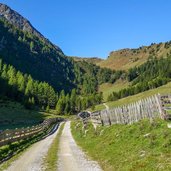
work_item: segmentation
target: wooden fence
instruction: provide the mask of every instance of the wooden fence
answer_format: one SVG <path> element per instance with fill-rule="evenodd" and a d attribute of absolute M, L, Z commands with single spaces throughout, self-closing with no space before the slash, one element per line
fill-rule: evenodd
<path fill-rule="evenodd" d="M 17 141 L 28 138 L 41 132 L 48 129 L 51 125 L 60 121 L 60 119 L 58 118 L 51 118 L 46 120 L 40 124 L 35 126 L 25 128 L 10 130 L 6 130 L 0 133 L 0 146 L 1 146 Z"/>
<path fill-rule="evenodd" d="M 102 125 L 121 124 L 131 124 L 145 118 L 156 118 L 167 119 L 169 118 L 169 114 L 166 111 L 171 109 L 167 105 L 171 104 L 171 95 L 164 95 L 156 94 L 156 95 L 146 98 L 130 104 L 129 105 L 125 105 L 118 107 L 117 107 L 110 109 L 107 110 L 107 109 L 100 111 L 98 111 L 91 113 L 91 119 L 93 123 L 102 124 Z"/>

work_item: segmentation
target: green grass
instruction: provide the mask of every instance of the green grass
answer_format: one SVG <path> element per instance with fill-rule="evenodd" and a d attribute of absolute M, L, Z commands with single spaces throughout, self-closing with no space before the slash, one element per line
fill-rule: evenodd
<path fill-rule="evenodd" d="M 161 94 L 168 94 L 170 93 L 171 95 L 171 82 L 169 82 L 169 83 L 163 86 L 159 87 L 158 88 L 149 90 L 135 95 L 124 98 L 116 101 L 110 102 L 105 103 L 111 108 L 112 107 L 114 107 L 116 106 L 128 104 L 136 101 L 142 99 L 153 95 L 156 94 L 160 93 Z"/>
<path fill-rule="evenodd" d="M 97 104 L 93 110 L 90 108 L 87 109 L 87 111 L 94 112 L 92 111 L 97 111 L 105 109 L 105 106 L 103 104 L 99 104 L 98 106 Z"/>
<path fill-rule="evenodd" d="M 57 115 L 50 114 L 45 112 L 41 112 L 37 110 L 29 110 L 25 109 L 22 105 L 16 102 L 6 101 L 4 101 L 0 100 L 0 130 L 9 129 L 11 129 L 25 127 L 31 126 L 37 124 L 45 119 L 55 117 L 57 117 Z"/>
<path fill-rule="evenodd" d="M 126 88 L 129 84 L 129 83 L 125 81 L 126 82 L 124 82 L 120 80 L 118 81 L 113 84 L 109 83 L 105 83 L 99 86 L 99 92 L 103 92 L 103 95 L 104 101 L 107 101 L 108 96 L 113 92 L 117 92 L 121 90 L 122 89 Z"/>
<path fill-rule="evenodd" d="M 62 124 L 59 129 L 59 131 L 57 135 L 53 141 L 44 160 L 45 171 L 56 171 L 57 169 L 57 165 L 58 155 L 57 151 L 58 153 L 59 144 L 59 140 L 62 133 L 63 127 L 64 129 L 64 124 Z"/>
<path fill-rule="evenodd" d="M 96 132 L 93 127 L 90 123 L 87 128 L 88 131 L 85 137 L 83 130 L 82 129 L 82 125 L 76 126 L 77 122 L 72 122 L 72 133 L 76 141 L 87 153 L 92 159 L 97 160 L 105 171 L 153 171 L 151 170 L 170 171 L 171 169 L 171 133 L 171 129 L 167 128 L 167 122 L 162 120 L 156 120 L 150 123 L 148 120 L 144 120 L 137 123 L 130 125 L 113 125 L 109 127 L 98 127 Z"/>
<path fill-rule="evenodd" d="M 171 94 L 171 82 L 169 82 L 169 83 L 160 87 L 146 91 L 132 96 L 128 96 L 128 97 L 117 100 L 118 101 L 106 102 L 106 103 L 109 107 L 110 108 L 123 105 L 131 103 L 137 101 L 141 99 L 146 98 L 155 94 L 159 94 L 157 93 L 164 94 Z M 89 109 L 87 110 L 94 111 L 101 110 L 105 109 L 105 106 L 102 104 L 98 104 L 100 105 L 96 105 L 94 110 Z"/>
<path fill-rule="evenodd" d="M 7 169 L 11 164 L 13 162 L 19 158 L 26 150 L 25 148 L 23 151 L 17 154 L 13 157 L 2 164 L 0 166 L 0 171 L 3 171 Z"/>

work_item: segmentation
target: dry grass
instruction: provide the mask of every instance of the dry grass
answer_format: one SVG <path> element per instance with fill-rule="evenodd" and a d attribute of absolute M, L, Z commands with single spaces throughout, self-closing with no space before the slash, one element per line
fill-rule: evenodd
<path fill-rule="evenodd" d="M 149 56 L 155 56 L 159 58 L 163 56 L 164 58 L 168 53 L 170 54 L 171 47 L 167 48 L 167 50 L 164 46 L 164 43 L 160 44 L 155 44 L 151 46 L 144 46 L 140 48 L 136 49 L 124 49 L 116 51 L 111 52 L 108 59 L 99 62 L 96 64 L 102 67 L 105 67 L 117 70 L 128 70 L 128 69 L 133 67 L 138 66 L 146 62 Z"/>

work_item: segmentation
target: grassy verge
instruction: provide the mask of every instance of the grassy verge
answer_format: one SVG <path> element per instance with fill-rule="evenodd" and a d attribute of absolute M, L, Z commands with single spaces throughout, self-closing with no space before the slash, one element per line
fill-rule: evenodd
<path fill-rule="evenodd" d="M 167 121 L 157 120 L 151 122 L 147 120 L 144 120 L 137 123 L 130 125 L 113 125 L 110 127 L 100 127 L 95 131 L 91 124 L 88 125 L 86 136 L 82 130 L 82 125 L 77 126 L 77 122 L 72 122 L 72 133 L 77 143 L 95 160 L 97 160 L 105 171 L 112 171 L 110 170 L 119 171 L 135 171 L 133 170 L 144 171 L 156 170 L 165 171 L 171 171 L 171 162 L 170 164 L 171 156 L 171 129 L 167 128 Z"/>
<path fill-rule="evenodd" d="M 0 171 L 3 171 L 7 169 L 11 164 L 13 162 L 19 158 L 27 149 L 24 149 L 23 151 L 17 154 L 13 157 L 2 164 L 0 166 Z"/>
<path fill-rule="evenodd" d="M 57 170 L 57 166 L 58 154 L 57 154 L 59 146 L 59 139 L 62 133 L 63 127 L 64 129 L 64 124 L 62 124 L 59 129 L 59 131 L 57 135 L 53 141 L 44 160 L 45 171 L 55 171 Z"/>

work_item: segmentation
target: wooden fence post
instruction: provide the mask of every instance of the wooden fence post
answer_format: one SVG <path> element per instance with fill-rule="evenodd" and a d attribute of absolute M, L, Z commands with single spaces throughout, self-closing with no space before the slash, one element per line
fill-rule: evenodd
<path fill-rule="evenodd" d="M 156 95 L 155 96 L 158 108 L 160 114 L 160 118 L 163 119 L 165 119 L 165 115 L 164 114 L 162 105 L 161 98 L 160 94 Z"/>

